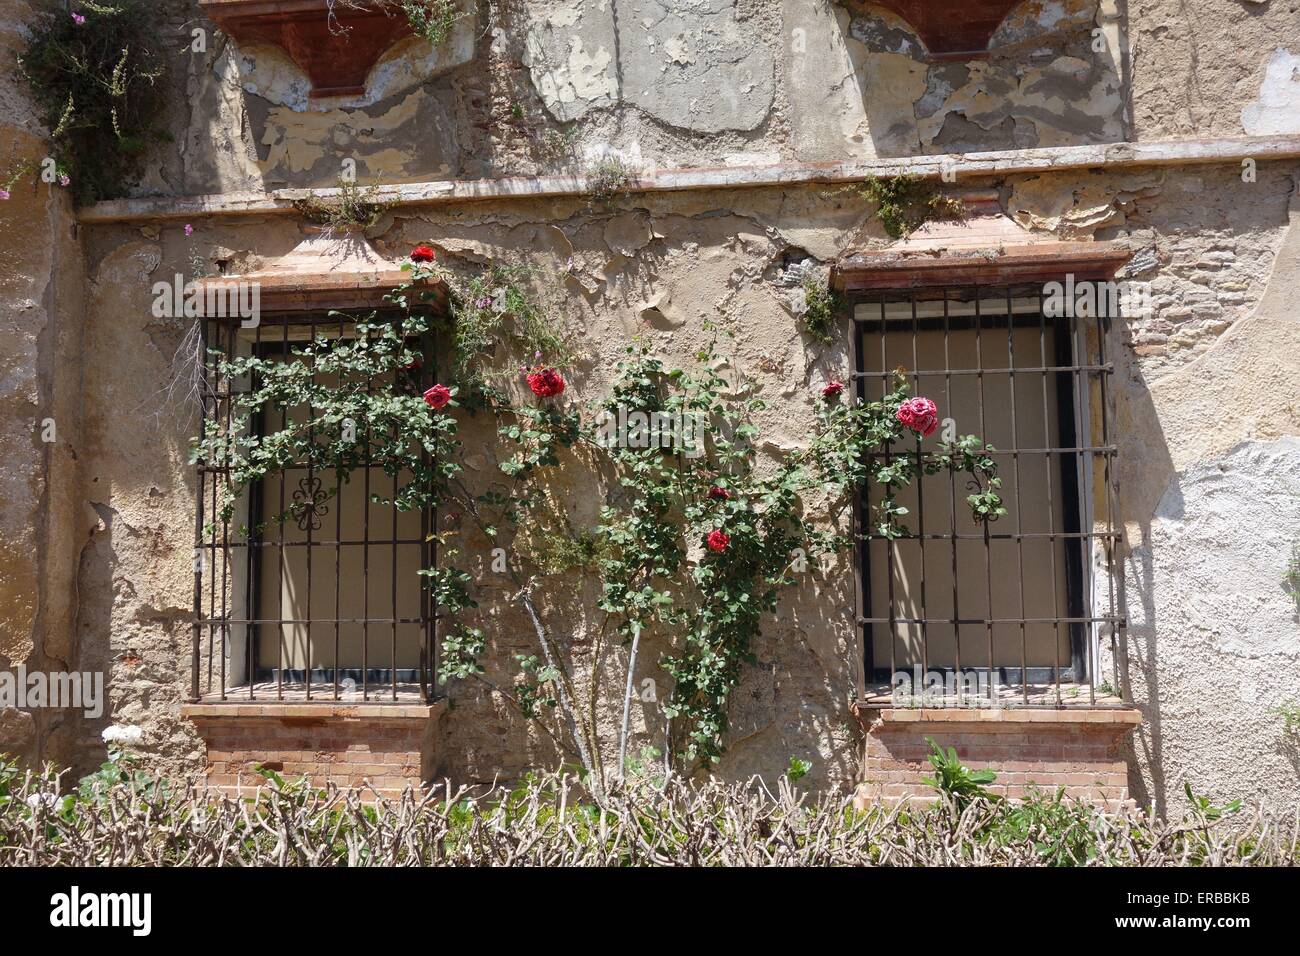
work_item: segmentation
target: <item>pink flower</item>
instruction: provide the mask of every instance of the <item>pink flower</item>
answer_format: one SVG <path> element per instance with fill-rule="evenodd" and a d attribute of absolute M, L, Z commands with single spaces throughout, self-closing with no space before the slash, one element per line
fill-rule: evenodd
<path fill-rule="evenodd" d="M 565 380 L 557 370 L 552 368 L 539 368 L 526 373 L 526 377 L 529 387 L 535 395 L 542 398 L 556 396 L 562 394 L 566 387 Z"/>
<path fill-rule="evenodd" d="M 907 428 L 919 434 L 923 437 L 928 437 L 938 428 L 937 405 L 931 400 L 924 397 L 915 397 L 903 403 L 899 408 L 896 414 L 897 421 Z"/>
<path fill-rule="evenodd" d="M 718 529 L 711 530 L 706 539 L 707 546 L 712 552 L 719 553 L 726 551 L 730 541 L 730 537 L 724 532 Z"/>
<path fill-rule="evenodd" d="M 192 236 L 194 232 L 194 228 L 192 224 L 187 223 L 184 228 L 184 234 L 188 237 Z"/>
<path fill-rule="evenodd" d="M 709 489 L 708 495 L 710 499 L 722 501 L 730 500 L 732 496 L 729 490 L 720 486 L 714 486 Z"/>
<path fill-rule="evenodd" d="M 440 410 L 446 407 L 450 403 L 452 395 L 450 389 L 444 385 L 440 384 L 435 384 L 422 395 L 427 404 L 436 410 Z"/>
<path fill-rule="evenodd" d="M 0 189 L 0 201 L 6 201 L 10 200 L 11 196 L 10 192 L 6 189 Z"/>
<path fill-rule="evenodd" d="M 69 176 L 65 174 L 60 176 L 59 181 L 60 186 L 67 188 L 71 184 L 71 180 Z"/>
<path fill-rule="evenodd" d="M 76 25 L 80 26 L 85 24 L 86 20 L 85 16 L 77 13 L 72 13 L 71 15 L 73 20 Z"/>
<path fill-rule="evenodd" d="M 823 388 L 821 395 L 826 399 L 830 399 L 839 396 L 843 391 L 845 387 L 844 383 L 838 380 L 833 380 Z"/>

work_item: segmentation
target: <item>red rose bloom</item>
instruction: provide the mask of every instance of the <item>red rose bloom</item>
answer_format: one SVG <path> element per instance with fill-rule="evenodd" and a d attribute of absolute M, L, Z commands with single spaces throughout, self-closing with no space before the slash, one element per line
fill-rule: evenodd
<path fill-rule="evenodd" d="M 722 501 L 730 500 L 732 496 L 729 490 L 720 486 L 714 486 L 709 489 L 708 495 L 710 499 Z"/>
<path fill-rule="evenodd" d="M 434 250 L 428 246 L 421 245 L 414 248 L 410 253 L 410 257 L 413 262 L 422 263 L 434 262 L 436 257 Z"/>
<path fill-rule="evenodd" d="M 896 418 L 901 424 L 924 437 L 929 437 L 938 427 L 937 407 L 933 401 L 924 397 L 915 397 L 903 403 L 899 408 L 896 414 Z"/>
<path fill-rule="evenodd" d="M 830 399 L 839 396 L 843 391 L 845 386 L 843 382 L 837 380 L 833 380 L 823 388 L 822 393 L 823 398 Z"/>
<path fill-rule="evenodd" d="M 449 388 L 441 384 L 436 384 L 426 391 L 423 396 L 426 403 L 436 410 L 440 410 L 446 407 L 451 401 L 451 392 Z"/>
<path fill-rule="evenodd" d="M 724 552 L 729 545 L 730 538 L 727 534 L 717 528 L 709 532 L 706 541 L 709 550 L 719 553 Z"/>
<path fill-rule="evenodd" d="M 565 381 L 559 372 L 552 368 L 540 368 L 526 373 L 527 382 L 532 392 L 537 396 L 543 398 L 557 396 L 564 392 L 566 385 Z"/>

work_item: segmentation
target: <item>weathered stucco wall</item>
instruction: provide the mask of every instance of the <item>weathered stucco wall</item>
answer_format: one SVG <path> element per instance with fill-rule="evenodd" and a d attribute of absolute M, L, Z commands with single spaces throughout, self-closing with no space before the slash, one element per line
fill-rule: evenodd
<path fill-rule="evenodd" d="M 1025 0 L 1000 27 L 984 60 L 929 62 L 912 27 L 862 0 L 695 0 L 671 5 L 653 0 L 555 0 L 533 3 L 463 1 L 464 18 L 440 49 L 412 39 L 390 51 L 373 70 L 364 96 L 311 102 L 306 77 L 281 50 L 261 45 L 244 48 L 210 27 L 206 51 L 178 53 L 176 76 L 185 84 L 169 119 L 176 143 L 158 156 L 136 190 L 140 194 L 194 194 L 335 185 L 344 158 L 355 160 L 361 182 L 404 182 L 579 170 L 611 152 L 634 169 L 840 160 L 1219 135 L 1300 132 L 1300 22 L 1292 0 Z M 193 2 L 170 0 L 158 8 L 163 30 L 185 35 L 203 20 Z"/>
<path fill-rule="evenodd" d="M 0 206 L 0 462 L 0 667 L 66 671 L 78 657 L 78 636 L 75 630 L 77 561 L 85 537 L 77 455 L 80 430 L 81 309 L 84 298 L 84 277 L 78 230 L 71 205 L 61 189 L 27 179 Z M 76 716 L 51 710 L 20 712 L 0 705 L 0 750 L 37 759 L 70 760 L 84 731 Z M 9 170 L 23 163 L 39 164 L 47 154 L 42 129 L 17 78 L 6 72 L 0 80 L 0 136 Z M 23 25 L 32 15 L 32 4 L 7 0 L 0 4 L 0 56 L 9 59 L 24 45 Z"/>
<path fill-rule="evenodd" d="M 1179 331 L 1191 344 L 1145 353 L 1143 322 L 1114 330 L 1113 351 L 1123 357 L 1119 378 L 1122 510 L 1131 541 L 1129 671 L 1147 721 L 1137 741 L 1138 794 L 1164 802 L 1187 778 L 1215 792 L 1241 789 L 1241 765 L 1253 766 L 1252 793 L 1281 801 L 1295 788 L 1294 772 L 1277 753 L 1281 720 L 1268 714 L 1294 682 L 1300 642 L 1281 583 L 1293 536 L 1285 521 L 1248 542 L 1230 530 L 1239 506 L 1246 527 L 1261 496 L 1248 483 L 1271 482 L 1268 501 L 1295 512 L 1286 481 L 1294 481 L 1300 420 L 1292 403 L 1300 375 L 1295 365 L 1234 366 L 1211 410 L 1200 385 L 1173 386 L 1225 353 L 1245 328 L 1273 314 L 1266 353 L 1296 355 L 1297 325 L 1270 303 L 1295 281 L 1278 252 L 1296 233 L 1287 223 L 1297 165 L 1265 164 L 1256 183 L 1243 183 L 1237 170 L 1208 167 L 1162 173 L 1015 177 L 1001 186 L 1011 214 L 1066 235 L 1094 234 L 1133 246 L 1139 273 L 1178 303 L 1206 288 L 1186 264 L 1227 248 L 1251 254 L 1214 258 L 1216 283 L 1239 282 L 1252 290 L 1251 299 L 1223 311 L 1228 327 L 1188 317 Z M 430 239 L 446 264 L 463 271 L 497 257 L 527 265 L 578 348 L 571 393 L 584 399 L 604 393 L 623 348 L 640 337 L 674 363 L 689 364 L 709 321 L 734 337 L 734 368 L 754 378 L 771 407 L 758 422 L 776 455 L 805 442 L 819 385 L 848 371 L 847 339 L 823 348 L 799 332 L 775 278 L 784 256 L 809 254 L 828 262 L 849 247 L 886 241 L 868 203 L 848 192 L 810 188 L 628 196 L 610 210 L 591 209 L 584 200 L 492 203 L 403 211 L 377 236 L 377 247 L 393 256 Z M 97 228 L 89 247 L 94 291 L 85 340 L 91 355 L 117 349 L 121 360 L 87 368 L 87 486 L 102 522 L 83 563 L 82 614 L 112 653 L 116 717 L 146 726 L 151 749 L 177 769 L 194 767 L 199 745 L 176 711 L 187 690 L 192 485 L 183 457 L 191 425 L 159 408 L 159 392 L 183 328 L 149 316 L 150 285 L 186 265 L 192 245 L 248 262 L 286 250 L 301 236 L 295 222 L 278 219 L 201 225 L 191 241 L 175 226 Z M 858 662 L 851 623 L 852 584 L 846 565 L 814 570 L 768 625 L 736 702 L 734 741 L 722 773 L 780 772 L 791 755 L 812 760 L 814 782 L 851 782 L 858 770 L 859 732 L 848 708 Z M 452 706 L 444 723 L 446 770 L 457 779 L 485 780 L 556 759 L 550 745 L 477 681 L 450 687 Z M 1258 664 L 1277 672 L 1258 699 L 1240 700 L 1237 688 L 1246 670 L 1224 665 L 1224 650 L 1207 656 L 1206 636 L 1184 625 L 1185 591 L 1195 588 L 1200 606 L 1228 617 L 1243 599 L 1233 563 L 1251 553 L 1256 613 L 1233 616 L 1235 641 L 1270 650 Z M 491 571 L 488 543 L 461 541 L 481 587 L 489 680 L 511 683 L 515 653 L 533 653 L 527 623 L 508 599 L 508 579 Z M 577 661 L 588 651 L 596 617 L 574 617 L 573 607 L 592 606 L 592 582 L 573 579 L 544 588 L 542 603 L 568 623 Z M 592 518 L 596 504 L 576 466 L 557 488 L 577 522 Z M 495 471 L 488 437 L 467 422 L 470 479 L 485 483 Z M 1187 709 L 1221 716 L 1224 693 L 1238 700 L 1231 729 L 1175 716 Z M 1244 473 L 1230 498 L 1212 477 L 1230 455 Z M 604 697 L 602 728 L 612 739 L 618 721 L 616 693 Z M 641 656 L 643 677 L 661 678 L 653 643 Z M 1061 196 L 1085 197 L 1075 215 L 1062 215 Z M 653 706 L 639 713 L 640 727 L 658 727 Z M 1152 749 L 1180 755 L 1173 765 L 1148 756 Z M 1260 388 L 1278 404 L 1259 415 Z M 1170 488 L 1180 489 L 1182 512 L 1170 509 Z M 1151 602 L 1171 608 L 1153 625 Z M 1219 517 L 1210 530 L 1194 516 L 1203 512 Z M 152 441 L 132 439 L 146 420 Z M 520 358 L 502 353 L 497 360 L 507 370 Z"/>
<path fill-rule="evenodd" d="M 1300 53 L 1300 23 L 1293 0 L 1026 1 L 1001 29 L 995 56 L 970 63 L 925 63 L 907 25 L 859 1 L 555 0 L 482 4 L 441 51 L 406 43 L 380 63 L 363 98 L 308 107 L 302 74 L 274 49 L 241 49 L 215 33 L 206 53 L 178 53 L 185 94 L 172 105 L 173 142 L 153 157 L 136 194 L 184 195 L 332 185 L 349 158 L 365 183 L 526 174 L 581 167 L 611 151 L 635 168 L 817 161 L 1208 135 L 1300 131 L 1291 56 Z M 1113 330 L 1131 632 L 1123 662 L 1146 720 L 1134 743 L 1134 794 L 1162 805 L 1176 803 L 1184 778 L 1217 795 L 1293 799 L 1298 757 L 1269 708 L 1300 696 L 1300 625 L 1280 581 L 1298 538 L 1299 378 L 1297 162 L 1259 163 L 1255 182 L 1222 165 L 1013 176 L 997 182 L 1005 211 L 1025 227 L 1075 239 L 1117 239 L 1136 253 L 1126 276 L 1152 284 L 1154 311 Z M 153 317 L 151 287 L 201 259 L 243 273 L 302 238 L 292 217 L 195 219 L 192 239 L 178 221 L 76 228 L 62 199 L 42 186 L 1 205 L 0 343 L 0 665 L 26 660 L 107 669 L 113 710 L 95 725 L 36 726 L 48 716 L 0 715 L 0 747 L 93 762 L 102 725 L 116 719 L 145 727 L 147 750 L 173 773 L 198 769 L 202 745 L 178 710 L 188 692 L 194 483 L 186 458 L 193 413 L 164 397 L 184 322 Z M 760 421 L 775 456 L 806 441 L 817 387 L 848 372 L 847 328 L 826 348 L 799 332 L 776 273 L 792 257 L 831 262 L 845 249 L 888 242 L 869 204 L 852 190 L 811 187 L 626 195 L 605 209 L 578 198 L 400 208 L 370 231 L 378 249 L 397 259 L 426 239 L 459 271 L 498 257 L 527 265 L 578 349 L 572 392 L 586 399 L 603 394 L 623 347 L 639 338 L 685 365 L 710 323 L 733 335 L 734 368 L 753 377 L 770 408 Z M 858 667 L 848 566 L 815 568 L 768 625 L 735 703 L 725 774 L 779 773 L 792 755 L 813 761 L 811 783 L 852 782 L 860 770 L 860 732 L 849 708 Z M 476 682 L 451 686 L 443 749 L 453 778 L 482 781 L 556 759 L 551 746 Z M 479 563 L 489 679 L 510 683 L 515 652 L 532 652 L 525 627 L 487 563 L 485 541 L 464 544 Z M 22 155 L 39 155 L 41 131 L 16 80 L 5 79 L 5 131 Z M 557 581 L 540 596 L 549 609 L 589 605 L 592 583 Z M 0 0 L 0 39 L 17 48 L 29 5 Z M 469 423 L 471 479 L 486 483 L 493 469 L 485 438 Z M 594 498 L 574 469 L 557 492 L 588 519 Z M 159 6 L 166 27 L 178 31 L 197 11 L 181 1 Z M 572 621 L 575 654 L 588 654 L 594 618 Z M 53 408 L 60 441 L 45 446 L 33 424 Z M 616 693 L 604 700 L 603 732 L 617 733 Z M 654 645 L 643 650 L 641 677 L 656 677 Z M 655 710 L 644 707 L 633 726 L 653 726 Z"/>

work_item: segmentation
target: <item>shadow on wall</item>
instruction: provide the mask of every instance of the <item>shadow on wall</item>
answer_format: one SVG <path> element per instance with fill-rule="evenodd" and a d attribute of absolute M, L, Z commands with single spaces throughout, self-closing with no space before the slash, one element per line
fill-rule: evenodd
<path fill-rule="evenodd" d="M 1293 311 L 1296 233 L 1293 198 L 1290 225 L 1279 248 L 1260 304 L 1190 363 L 1152 381 L 1131 348 L 1115 349 L 1121 510 L 1125 519 L 1128 635 L 1119 660 L 1121 680 L 1143 711 L 1144 723 L 1131 738 L 1130 791 L 1138 802 L 1163 814 L 1182 791 L 1183 774 L 1217 772 L 1221 782 L 1258 778 L 1259 787 L 1279 787 L 1279 776 L 1254 760 L 1258 729 L 1238 741 L 1252 748 L 1225 763 L 1222 734 L 1263 720 L 1267 699 L 1231 699 L 1233 684 L 1271 680 L 1259 674 L 1271 658 L 1285 659 L 1286 628 L 1278 620 L 1295 616 L 1277 606 L 1277 592 L 1293 540 L 1275 527 L 1288 511 L 1285 484 L 1287 436 L 1296 428 L 1292 389 L 1275 383 L 1292 382 L 1300 371 Z M 1288 218 L 1285 189 L 1278 204 L 1253 208 L 1257 226 L 1284 226 Z M 1195 220 L 1156 224 L 1157 238 L 1167 230 L 1185 236 L 1212 233 L 1213 225 Z M 1245 194 L 1227 189 L 1212 202 L 1246 207 Z M 1294 740 L 1270 747 L 1298 768 Z M 1166 749 L 1165 712 L 1181 726 Z M 1197 705 L 1206 693 L 1225 695 L 1212 709 Z M 1267 567 L 1277 576 L 1257 584 Z M 1285 186 L 1285 176 L 1266 181 Z M 1212 741 L 1197 739 L 1209 731 Z"/>
<path fill-rule="evenodd" d="M 1126 4 L 1105 0 L 1026 0 L 1011 11 L 991 37 L 988 57 L 965 59 L 960 55 L 931 56 L 917 30 L 896 14 L 864 0 L 843 0 L 839 21 L 877 156 L 959 153 L 1116 142 L 1126 139 L 1127 91 L 1122 79 L 1128 52 L 1118 47 Z"/>

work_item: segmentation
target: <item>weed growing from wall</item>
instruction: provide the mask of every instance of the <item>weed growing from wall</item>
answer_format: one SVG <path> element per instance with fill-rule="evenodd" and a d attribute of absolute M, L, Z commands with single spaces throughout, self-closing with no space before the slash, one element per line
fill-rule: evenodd
<path fill-rule="evenodd" d="M 327 11 L 333 33 L 345 33 L 348 27 L 339 21 L 337 12 L 340 8 L 371 11 L 379 7 L 393 15 L 404 16 L 409 22 L 414 33 L 433 45 L 439 45 L 447 39 L 460 15 L 455 0 L 372 0 L 328 0 Z"/>
<path fill-rule="evenodd" d="M 842 304 L 840 297 L 830 289 L 827 276 L 812 270 L 805 270 L 801 284 L 804 308 L 801 317 L 803 327 L 813 338 L 825 345 L 834 343 L 834 331 Z"/>
<path fill-rule="evenodd" d="M 859 188 L 862 195 L 877 205 L 877 214 L 887 233 L 894 238 L 902 238 L 929 221 L 941 219 L 960 219 L 966 214 L 961 201 L 944 196 L 937 185 L 911 173 L 889 178 L 872 177 L 863 182 Z"/>
<path fill-rule="evenodd" d="M 168 139 L 161 121 L 167 92 L 165 51 L 156 30 L 157 12 L 151 0 L 114 0 L 100 3 L 76 0 L 70 13 L 63 11 L 46 17 L 33 24 L 30 42 L 18 60 L 50 136 L 59 181 L 73 190 L 75 201 L 85 204 L 122 195 L 138 171 L 148 147 Z"/>
<path fill-rule="evenodd" d="M 300 214 L 309 221 L 333 230 L 345 231 L 352 229 L 364 231 L 375 226 L 394 204 L 380 200 L 378 186 L 360 186 L 354 181 L 340 179 L 337 185 L 337 194 L 326 197 L 309 190 L 307 197 L 294 201 L 294 205 Z"/>
<path fill-rule="evenodd" d="M 607 155 L 590 163 L 585 169 L 586 189 L 591 206 L 610 206 L 620 197 L 625 194 L 634 178 L 634 170 L 619 157 L 612 155 Z"/>

